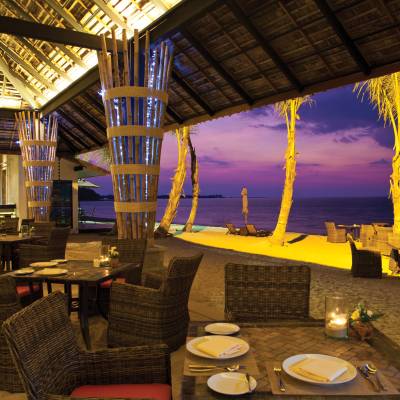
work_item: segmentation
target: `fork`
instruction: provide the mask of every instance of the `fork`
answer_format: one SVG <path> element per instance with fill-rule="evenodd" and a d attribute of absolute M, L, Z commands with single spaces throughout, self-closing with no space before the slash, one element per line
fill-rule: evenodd
<path fill-rule="evenodd" d="M 369 374 L 367 370 L 363 367 L 357 367 L 357 369 L 360 373 L 373 387 L 375 391 L 376 392 L 380 392 L 380 390 L 376 383 L 371 379 Z"/>
<path fill-rule="evenodd" d="M 375 376 L 377 382 L 380 387 L 381 390 L 386 391 L 386 387 L 383 384 L 379 376 L 378 371 L 378 370 L 373 363 L 366 363 L 365 366 L 369 373 Z"/>
<path fill-rule="evenodd" d="M 282 373 L 281 375 L 282 370 L 281 367 L 274 367 L 274 369 L 273 369 L 279 380 L 279 388 L 281 392 L 285 392 L 286 390 L 284 383 L 282 379 Z"/>

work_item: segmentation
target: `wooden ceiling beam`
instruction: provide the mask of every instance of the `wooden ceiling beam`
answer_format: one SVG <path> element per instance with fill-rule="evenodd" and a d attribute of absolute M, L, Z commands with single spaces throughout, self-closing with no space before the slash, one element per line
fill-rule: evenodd
<path fill-rule="evenodd" d="M 69 131 L 61 124 L 63 123 L 59 123 L 58 126 L 58 133 L 65 141 L 67 145 L 69 145 L 75 149 L 74 151 L 78 152 L 84 150 L 89 149 L 88 145 L 86 144 L 78 138 L 75 137 L 71 135 Z M 78 145 L 82 147 L 77 147 L 78 146 L 74 143 L 78 143 L 80 144 Z"/>
<path fill-rule="evenodd" d="M 90 95 L 87 93 L 81 93 L 80 96 L 81 97 L 92 106 L 100 113 L 104 115 L 105 112 L 103 103 L 95 98 L 94 96 Z"/>
<path fill-rule="evenodd" d="M 97 50 L 101 50 L 101 41 L 99 36 L 83 32 L 79 32 L 72 30 L 39 23 L 35 22 L 31 22 L 20 19 L 2 16 L 0 16 L 0 33 L 31 38 L 46 41 L 52 43 L 74 46 Z M 106 37 L 107 47 L 112 49 L 112 40 Z M 117 39 L 118 50 L 122 52 L 122 41 Z"/>
<path fill-rule="evenodd" d="M 11 83 L 18 91 L 24 100 L 26 100 L 33 108 L 37 108 L 39 106 L 35 99 L 33 95 L 26 86 L 25 82 L 22 81 L 11 73 L 9 67 L 4 60 L 0 58 L 0 69 L 3 73 L 7 80 L 11 82 Z"/>
<path fill-rule="evenodd" d="M 74 119 L 62 110 L 58 110 L 57 113 L 64 119 L 73 127 L 83 133 L 85 138 L 87 138 L 94 143 L 99 146 L 103 145 L 105 144 L 101 142 L 82 127 L 82 125 L 77 123 Z"/>
<path fill-rule="evenodd" d="M 37 59 L 45 64 L 51 69 L 56 72 L 59 76 L 71 82 L 71 78 L 67 75 L 68 74 L 64 71 L 48 58 L 40 51 L 26 39 L 22 37 L 18 37 L 17 39 L 21 44 L 21 45 L 26 47 L 27 48 L 35 55 Z"/>
<path fill-rule="evenodd" d="M 70 25 L 76 30 L 80 32 L 84 32 L 85 31 L 79 22 L 77 22 L 75 18 L 60 5 L 57 0 L 45 0 L 45 1 L 52 9 L 56 11 L 59 16 L 61 17 Z"/>
<path fill-rule="evenodd" d="M 12 49 L 0 41 L 0 49 L 9 57 L 15 62 L 21 66 L 26 72 L 39 82 L 45 87 L 47 88 L 56 90 L 54 84 L 43 76 L 34 68 L 27 62 L 23 59 Z M 1 21 L 0 24 L 1 27 Z"/>
<path fill-rule="evenodd" d="M 178 73 L 178 72 L 173 69 L 172 72 L 172 79 L 191 97 L 199 106 L 205 110 L 208 115 L 212 116 L 214 113 L 214 111 L 194 90 Z"/>
<path fill-rule="evenodd" d="M 252 104 L 254 101 L 248 93 L 243 89 L 226 69 L 219 63 L 203 45 L 203 44 L 190 33 L 188 28 L 185 28 L 180 31 L 183 36 L 187 39 L 200 54 L 218 73 L 238 94 L 241 97 L 249 104 Z"/>
<path fill-rule="evenodd" d="M 102 0 L 93 0 L 93 1 L 97 6 L 97 7 L 101 9 L 105 15 L 106 15 L 117 25 L 127 30 L 132 31 L 132 29 L 128 27 L 127 23 L 121 15 L 108 3 L 107 4 Z"/>
<path fill-rule="evenodd" d="M 168 105 L 166 109 L 167 114 L 171 116 L 174 120 L 176 122 L 180 125 L 184 122 L 183 120 L 173 108 L 169 105 Z"/>
<path fill-rule="evenodd" d="M 70 105 L 72 106 L 75 112 L 81 116 L 83 120 L 87 120 L 87 121 L 104 135 L 105 140 L 107 140 L 106 133 L 106 126 L 101 123 L 100 121 L 95 118 L 87 111 L 74 101 L 71 101 Z"/>
<path fill-rule="evenodd" d="M 65 132 L 62 127 L 58 126 L 58 132 L 59 142 L 61 138 L 62 139 L 62 143 L 66 145 L 73 153 L 80 151 L 81 149 L 77 147 L 65 133 Z"/>
<path fill-rule="evenodd" d="M 81 138 L 77 135 L 70 129 L 65 126 L 65 122 L 59 119 L 58 126 L 62 130 L 64 131 L 64 134 L 77 143 L 84 149 L 86 150 L 90 149 L 90 145 L 80 139 Z"/>
<path fill-rule="evenodd" d="M 238 20 L 246 29 L 250 34 L 256 41 L 264 51 L 271 59 L 278 68 L 284 75 L 289 82 L 295 87 L 297 91 L 301 92 L 303 90 L 303 86 L 295 76 L 287 65 L 280 57 L 272 47 L 262 35 L 258 29 L 245 14 L 241 8 L 237 4 L 234 0 L 225 0 L 225 2 L 229 8 Z"/>
<path fill-rule="evenodd" d="M 326 1 L 324 0 L 314 0 L 314 1 L 321 13 L 322 13 L 333 30 L 340 39 L 342 43 L 349 53 L 362 72 L 367 76 L 371 74 L 371 68 L 349 35 L 346 31 L 341 23 Z"/>

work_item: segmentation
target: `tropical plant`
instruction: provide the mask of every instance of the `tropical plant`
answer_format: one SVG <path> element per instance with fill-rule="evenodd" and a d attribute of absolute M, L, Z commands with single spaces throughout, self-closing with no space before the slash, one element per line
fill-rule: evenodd
<path fill-rule="evenodd" d="M 285 180 L 280 210 L 276 226 L 272 235 L 269 240 L 272 244 L 283 245 L 289 216 L 293 200 L 293 193 L 296 174 L 296 121 L 300 119 L 298 111 L 302 104 L 312 104 L 311 96 L 304 96 L 279 102 L 275 104 L 275 110 L 279 115 L 285 119 L 287 130 L 287 146 L 285 156 Z"/>
<path fill-rule="evenodd" d="M 194 224 L 197 212 L 198 204 L 198 200 L 200 191 L 199 180 L 199 165 L 197 157 L 195 148 L 191 140 L 191 132 L 188 139 L 188 144 L 191 157 L 191 171 L 192 193 L 192 199 L 191 210 L 189 216 L 185 225 L 183 229 L 186 232 L 191 232 Z"/>
<path fill-rule="evenodd" d="M 156 237 L 162 237 L 167 235 L 171 225 L 176 215 L 180 200 L 186 175 L 186 162 L 188 146 L 188 142 L 190 133 L 190 127 L 183 127 L 175 130 L 175 134 L 177 142 L 178 154 L 177 168 L 176 168 L 174 176 L 172 180 L 172 186 L 169 194 L 169 198 L 167 204 L 164 214 L 156 231 Z"/>
<path fill-rule="evenodd" d="M 379 118 L 382 118 L 385 124 L 388 123 L 392 126 L 394 137 L 394 154 L 392 160 L 392 173 L 390 177 L 390 195 L 392 199 L 394 216 L 393 233 L 396 237 L 400 235 L 400 119 L 400 73 L 395 73 L 383 76 L 355 84 L 354 89 L 363 100 L 364 95 L 368 94 L 370 101 L 378 111 Z"/>

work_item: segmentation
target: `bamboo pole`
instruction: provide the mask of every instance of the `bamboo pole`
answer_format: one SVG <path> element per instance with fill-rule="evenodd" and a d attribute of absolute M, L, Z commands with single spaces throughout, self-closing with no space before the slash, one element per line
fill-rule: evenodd
<path fill-rule="evenodd" d="M 192 193 L 192 201 L 191 210 L 187 221 L 183 229 L 183 231 L 187 232 L 191 232 L 194 224 L 197 212 L 198 206 L 198 201 L 200 192 L 199 177 L 199 165 L 195 149 L 191 140 L 190 134 L 189 136 L 188 142 L 191 158 L 191 171 Z"/>

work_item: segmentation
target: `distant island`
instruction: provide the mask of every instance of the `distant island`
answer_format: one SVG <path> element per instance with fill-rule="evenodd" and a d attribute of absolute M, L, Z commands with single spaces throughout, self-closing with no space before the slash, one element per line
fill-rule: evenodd
<path fill-rule="evenodd" d="M 79 187 L 79 191 L 78 193 L 80 201 L 113 201 L 115 197 L 111 194 L 107 195 L 100 195 L 94 190 L 90 188 L 83 187 Z M 199 195 L 199 198 L 224 198 L 224 196 L 220 194 L 213 194 L 209 195 Z M 170 195 L 164 194 L 158 196 L 158 199 L 168 199 Z M 185 195 L 180 198 L 187 198 L 191 199 L 193 195 Z"/>

